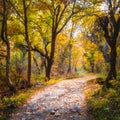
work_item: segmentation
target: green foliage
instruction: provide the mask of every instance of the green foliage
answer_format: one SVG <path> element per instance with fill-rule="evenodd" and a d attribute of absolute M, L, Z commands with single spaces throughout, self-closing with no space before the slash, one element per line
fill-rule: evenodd
<path fill-rule="evenodd" d="M 114 81 L 114 83 L 113 81 L 114 87 L 109 89 L 105 89 L 105 90 L 101 88 L 100 90 L 96 92 L 96 89 L 92 91 L 92 94 L 90 90 L 88 95 L 87 93 L 88 101 L 88 105 L 89 109 L 94 116 L 96 120 L 120 120 L 120 83 L 118 81 Z"/>
<path fill-rule="evenodd" d="M 14 107 L 18 107 L 25 99 L 26 101 L 26 99 L 29 95 L 24 93 L 20 93 L 20 94 L 16 96 L 16 95 L 11 96 L 13 97 L 7 98 L 9 97 L 5 97 L 1 100 L 1 104 L 8 105 L 13 105 Z"/>
<path fill-rule="evenodd" d="M 45 84 L 45 74 L 43 73 L 39 74 L 32 74 L 31 78 L 32 82 L 31 80 L 32 85 L 36 84 L 38 82 L 43 82 L 41 83 Z"/>
<path fill-rule="evenodd" d="M 0 106 L 2 111 L 0 111 L 0 120 L 4 120 L 5 118 L 5 120 L 9 117 L 9 113 L 10 114 L 13 112 L 15 112 L 15 108 L 16 108 L 20 105 L 28 98 L 29 94 L 24 93 L 20 93 L 20 94 L 16 96 L 17 95 L 13 95 L 13 96 L 9 98 L 10 97 L 4 97 L 0 102 Z"/>
<path fill-rule="evenodd" d="M 51 80 L 47 81 L 47 85 L 49 85 L 57 83 L 61 81 L 61 79 L 49 79 Z"/>
<path fill-rule="evenodd" d="M 7 120 L 7 117 L 5 116 L 1 116 L 0 114 L 0 120 Z"/>
<path fill-rule="evenodd" d="M 117 74 L 117 79 L 120 80 L 120 71 L 118 71 Z"/>
<path fill-rule="evenodd" d="M 0 120 L 7 120 L 8 119 L 10 114 L 16 111 L 14 110 L 19 106 L 23 104 L 35 91 L 39 89 L 37 88 L 32 88 L 28 90 L 22 90 L 18 92 L 12 96 L 10 97 L 5 97 L 0 100 L 0 109 L 1 107 L 0 112 Z"/>

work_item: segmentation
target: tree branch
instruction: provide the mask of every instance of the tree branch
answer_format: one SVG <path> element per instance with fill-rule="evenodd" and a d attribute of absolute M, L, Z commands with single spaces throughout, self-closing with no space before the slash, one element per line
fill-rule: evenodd
<path fill-rule="evenodd" d="M 69 15 L 62 26 L 58 31 L 57 29 L 57 34 L 59 34 L 63 29 L 68 22 L 71 18 L 72 16 L 80 12 L 80 10 L 76 11 L 74 11 L 76 0 L 74 0 L 74 1 L 71 14 Z M 63 11 L 61 13 L 58 23 L 58 25 L 63 15 L 65 10 L 66 10 L 67 6 L 65 4 Z"/>
<path fill-rule="evenodd" d="M 29 4 L 26 6 L 26 9 L 28 9 L 32 2 L 32 0 L 30 0 Z"/>
<path fill-rule="evenodd" d="M 32 46 L 32 51 L 33 51 L 37 52 L 41 54 L 41 56 L 46 57 L 43 51 L 37 47 L 35 45 L 33 48 Z"/>
<path fill-rule="evenodd" d="M 24 20 L 23 17 L 21 15 L 18 10 L 15 7 L 10 0 L 7 0 L 7 1 L 11 6 L 17 14 L 19 16 L 19 18 L 21 18 L 19 19 L 20 20 L 20 22 L 24 24 Z M 21 20 L 20 19 L 21 19 Z"/>
<path fill-rule="evenodd" d="M 62 27 L 57 31 L 57 34 L 59 34 L 68 22 L 71 18 L 73 15 L 73 14 L 72 12 L 66 20 Z"/>
<path fill-rule="evenodd" d="M 57 22 L 59 24 L 62 18 L 65 11 L 67 7 L 67 5 L 65 4 L 63 9 Z"/>

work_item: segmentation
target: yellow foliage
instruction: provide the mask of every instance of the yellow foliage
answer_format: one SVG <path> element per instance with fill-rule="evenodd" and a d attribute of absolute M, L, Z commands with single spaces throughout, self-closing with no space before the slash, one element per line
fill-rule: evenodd
<path fill-rule="evenodd" d="M 65 45 L 66 41 L 69 39 L 65 34 L 62 33 L 58 34 L 57 39 L 57 41 L 60 43 L 58 44 Z"/>
<path fill-rule="evenodd" d="M 49 79 L 51 80 L 47 81 L 47 84 L 50 85 L 61 81 L 61 79 Z"/>

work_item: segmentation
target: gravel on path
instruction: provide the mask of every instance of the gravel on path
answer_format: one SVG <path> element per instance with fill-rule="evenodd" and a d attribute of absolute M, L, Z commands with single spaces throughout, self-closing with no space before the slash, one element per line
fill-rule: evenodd
<path fill-rule="evenodd" d="M 8 119 L 11 120 L 92 120 L 92 119 L 89 115 L 87 109 L 86 99 L 83 90 L 88 80 L 96 78 L 96 76 L 84 76 L 86 77 L 73 79 L 68 80 L 64 80 L 58 83 L 46 87 L 41 91 L 39 91 L 32 96 L 27 102 L 28 103 L 20 107 L 20 109 L 13 114 L 12 114 L 11 118 Z"/>

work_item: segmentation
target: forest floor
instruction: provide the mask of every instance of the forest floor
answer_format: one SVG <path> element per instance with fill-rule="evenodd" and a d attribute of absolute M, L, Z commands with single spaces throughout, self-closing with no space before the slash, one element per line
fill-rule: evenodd
<path fill-rule="evenodd" d="M 86 97 L 85 96 L 84 89 L 87 83 L 87 81 L 93 79 L 97 77 L 94 75 L 88 75 L 86 76 L 81 77 L 83 78 L 78 78 L 66 80 L 61 81 L 61 82 L 46 86 L 41 90 L 36 93 L 23 105 L 18 109 L 17 108 L 16 112 L 11 115 L 11 119 L 10 117 L 9 120 L 93 120 L 93 119 L 89 113 L 87 107 Z"/>

